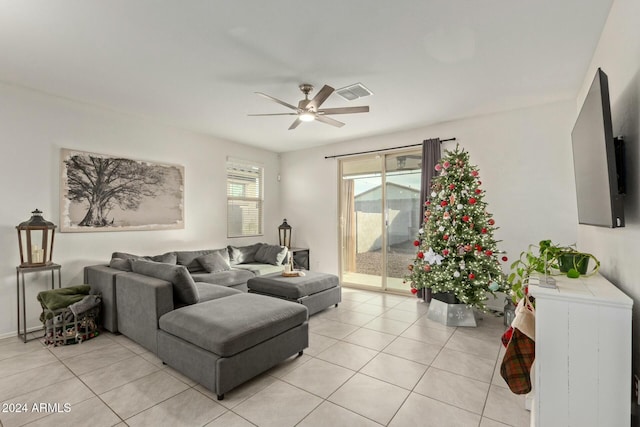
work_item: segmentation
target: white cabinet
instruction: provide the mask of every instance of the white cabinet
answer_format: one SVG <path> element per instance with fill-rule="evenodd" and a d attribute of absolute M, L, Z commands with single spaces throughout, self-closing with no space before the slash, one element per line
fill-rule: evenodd
<path fill-rule="evenodd" d="M 530 285 L 530 294 L 536 298 L 536 357 L 534 374 L 535 382 L 535 396 L 532 415 L 532 424 L 543 427 L 552 426 L 609 426 L 629 426 L 631 405 L 631 338 L 632 300 L 602 276 L 597 275 L 587 278 L 572 279 L 557 276 L 557 290 Z"/>

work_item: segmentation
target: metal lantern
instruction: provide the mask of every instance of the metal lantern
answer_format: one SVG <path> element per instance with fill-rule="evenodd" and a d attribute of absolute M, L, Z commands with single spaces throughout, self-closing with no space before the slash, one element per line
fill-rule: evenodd
<path fill-rule="evenodd" d="M 51 222 L 45 220 L 42 216 L 42 212 L 37 209 L 33 211 L 30 219 L 19 224 L 16 228 L 18 232 L 18 239 L 20 255 L 20 267 L 40 267 L 52 264 L 52 255 L 56 225 Z"/>
<path fill-rule="evenodd" d="M 279 235 L 279 244 L 282 246 L 286 246 L 287 248 L 291 248 L 291 241 L 292 227 L 288 224 L 286 219 L 284 219 L 282 224 L 278 227 Z"/>

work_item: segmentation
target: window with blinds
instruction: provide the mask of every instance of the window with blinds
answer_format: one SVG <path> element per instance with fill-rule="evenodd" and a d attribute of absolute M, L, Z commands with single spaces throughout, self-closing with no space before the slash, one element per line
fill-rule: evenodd
<path fill-rule="evenodd" d="M 263 235 L 263 167 L 258 164 L 246 161 L 231 159 L 227 159 L 227 237 L 239 237 Z"/>

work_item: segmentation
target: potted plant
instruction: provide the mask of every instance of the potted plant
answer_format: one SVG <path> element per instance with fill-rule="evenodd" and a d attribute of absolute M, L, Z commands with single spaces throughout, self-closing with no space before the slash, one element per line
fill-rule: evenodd
<path fill-rule="evenodd" d="M 577 278 L 583 275 L 589 276 L 594 274 L 599 270 L 600 262 L 594 255 L 577 251 L 575 244 L 563 246 L 554 243 L 550 240 L 543 240 L 537 245 L 529 245 L 528 249 L 520 254 L 520 258 L 510 265 L 512 271 L 506 279 L 511 287 L 513 299 L 515 303 L 524 296 L 524 286 L 528 284 L 530 275 L 535 272 L 550 275 L 566 274 L 570 278 Z M 589 260 L 593 260 L 592 270 L 587 273 Z"/>

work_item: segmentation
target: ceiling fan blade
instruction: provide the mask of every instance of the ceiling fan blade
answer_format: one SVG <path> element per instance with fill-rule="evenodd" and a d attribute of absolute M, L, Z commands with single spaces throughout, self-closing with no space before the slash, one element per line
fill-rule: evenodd
<path fill-rule="evenodd" d="M 296 128 L 302 122 L 298 117 L 291 125 L 288 129 L 288 130 L 292 130 Z"/>
<path fill-rule="evenodd" d="M 360 113 L 364 113 L 369 112 L 369 106 L 358 106 L 356 107 L 350 107 L 334 108 L 324 109 L 318 110 L 318 113 L 327 115 L 330 114 L 343 114 Z"/>
<path fill-rule="evenodd" d="M 345 124 L 341 122 L 325 116 L 319 115 L 317 115 L 315 119 L 320 122 L 331 125 L 337 127 L 341 127 L 345 125 Z"/>
<path fill-rule="evenodd" d="M 249 116 L 272 116 L 289 115 L 298 115 L 298 113 L 267 113 L 265 114 L 246 114 Z"/>
<path fill-rule="evenodd" d="M 325 102 L 328 97 L 334 92 L 334 88 L 327 85 L 324 85 L 323 87 L 316 95 L 306 106 L 307 109 L 312 108 L 317 111 L 321 104 Z"/>
<path fill-rule="evenodd" d="M 255 92 L 256 94 L 266 98 L 289 108 L 297 111 L 299 109 L 298 108 L 290 104 L 271 96 L 261 92 Z"/>

